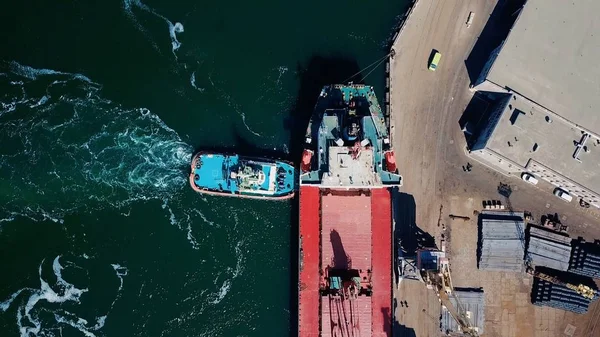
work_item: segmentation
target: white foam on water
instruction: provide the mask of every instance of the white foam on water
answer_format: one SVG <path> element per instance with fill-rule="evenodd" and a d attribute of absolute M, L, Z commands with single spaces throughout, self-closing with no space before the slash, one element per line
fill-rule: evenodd
<path fill-rule="evenodd" d="M 248 124 L 246 120 L 246 116 L 241 106 L 237 103 L 235 101 L 229 94 L 222 89 L 216 86 L 209 73 L 208 78 L 211 84 L 217 91 L 228 106 L 234 110 L 241 118 L 244 125 L 247 130 L 253 134 L 258 137 L 262 137 L 262 135 L 251 128 Z"/>
<path fill-rule="evenodd" d="M 241 115 L 243 123 L 248 131 L 249 131 L 253 134 L 259 137 L 262 137 L 262 135 L 257 132 L 256 132 L 250 128 L 246 121 L 246 117 L 244 113 L 240 111 L 237 112 Z"/>
<path fill-rule="evenodd" d="M 46 75 L 63 75 L 75 78 L 93 84 L 93 82 L 87 77 L 81 74 L 73 73 L 69 73 L 48 69 L 38 69 L 28 66 L 20 64 L 14 61 L 9 63 L 9 68 L 12 72 L 16 74 L 24 77 L 31 80 L 36 80 L 38 77 Z M 19 83 L 16 80 L 15 83 Z"/>
<path fill-rule="evenodd" d="M 118 290 L 118 294 L 122 290 L 124 281 L 123 277 L 128 275 L 128 269 L 118 264 L 111 264 L 116 274 L 120 281 L 120 284 Z"/>
<path fill-rule="evenodd" d="M 288 69 L 286 66 L 279 66 L 278 69 L 278 77 L 275 84 L 280 85 L 280 81 L 282 76 L 286 73 L 287 73 Z"/>
<path fill-rule="evenodd" d="M 146 38 L 152 45 L 154 49 L 160 53 L 160 49 L 156 43 L 152 38 L 150 33 L 148 31 L 138 20 L 133 11 L 132 5 L 133 5 L 147 11 L 151 10 L 148 7 L 139 1 L 133 0 L 123 0 L 123 8 L 127 16 L 134 24 L 139 31 L 143 33 Z"/>
<path fill-rule="evenodd" d="M 211 226 L 213 226 L 218 228 L 222 227 L 219 224 L 212 221 L 207 218 L 201 211 L 197 209 L 193 209 L 194 212 L 200 216 L 200 217 L 203 221 Z M 206 199 L 203 200 L 207 201 Z"/>
<path fill-rule="evenodd" d="M 87 288 L 79 289 L 72 284 L 65 281 L 62 277 L 61 271 L 63 268 L 59 260 L 61 256 L 57 256 L 53 262 L 53 270 L 57 280 L 56 284 L 60 290 L 56 293 L 42 277 L 42 266 L 44 261 L 40 264 L 38 271 L 40 283 L 40 290 L 33 290 L 25 305 L 19 307 L 17 313 L 17 323 L 21 336 L 37 335 L 41 329 L 41 323 L 36 312 L 32 312 L 36 306 L 41 301 L 45 301 L 49 303 L 63 303 L 69 301 L 80 303 L 80 296 L 89 290 Z"/>
<path fill-rule="evenodd" d="M 217 304 L 221 302 L 225 297 L 229 291 L 231 286 L 231 281 L 229 280 L 225 280 L 221 286 L 218 292 L 213 296 L 213 300 L 209 301 L 213 304 Z"/>
<path fill-rule="evenodd" d="M 93 328 L 94 330 L 98 330 L 104 327 L 107 316 L 108 315 L 104 315 L 102 316 L 96 317 L 96 324 Z"/>
<path fill-rule="evenodd" d="M 0 310 L 3 312 L 5 312 L 10 306 L 13 301 L 26 289 L 24 288 L 25 289 L 20 289 L 14 293 L 6 300 L 2 302 L 0 302 Z"/>
<path fill-rule="evenodd" d="M 167 18 L 145 4 L 138 0 L 124 0 L 123 7 L 127 15 L 135 24 L 137 28 L 145 34 L 149 39 L 149 35 L 150 36 L 145 28 L 139 22 L 137 18 L 133 12 L 133 6 L 145 11 L 163 20 L 167 23 L 169 31 L 169 35 L 171 40 L 172 52 L 176 60 L 177 58 L 176 51 L 181 47 L 181 43 L 177 40 L 177 34 L 184 32 L 184 26 L 179 22 L 174 23 Z"/>
<path fill-rule="evenodd" d="M 13 220 L 17 217 L 26 217 L 35 221 L 51 221 L 63 224 L 64 216 L 75 211 L 95 211 L 110 207 L 123 208 L 141 200 L 157 200 L 172 198 L 186 186 L 185 170 L 189 165 L 193 149 L 187 144 L 155 114 L 144 108 L 126 109 L 99 96 L 100 86 L 81 74 L 73 74 L 47 69 L 37 69 L 15 63 L 0 63 L 0 71 L 6 71 L 0 81 L 17 85 L 12 92 L 0 97 L 3 107 L 15 111 L 14 117 L 8 116 L 0 127 L 0 138 L 12 140 L 19 146 L 8 146 L 0 156 L 0 170 L 10 172 L 0 180 L 9 183 L 0 200 L 0 223 Z M 35 171 L 22 170 L 25 164 L 40 168 Z M 172 215 L 179 217 L 180 209 Z M 121 213 L 127 213 L 129 209 L 122 209 Z M 1 115 L 8 111 L 0 111 Z"/>
<path fill-rule="evenodd" d="M 169 26 L 170 35 L 172 43 L 172 52 L 177 59 L 177 55 L 174 53 L 181 47 L 181 43 L 177 40 L 177 34 L 185 32 L 184 31 L 184 27 L 181 23 L 177 22 L 174 24 L 165 18 Z"/>
<path fill-rule="evenodd" d="M 76 320 L 54 313 L 54 316 L 56 323 L 68 325 L 80 331 L 84 336 L 89 337 L 96 337 L 96 335 L 89 330 L 96 330 L 95 327 L 89 328 L 87 327 L 88 323 L 85 319 L 77 317 L 76 316 Z"/>
<path fill-rule="evenodd" d="M 64 303 L 68 302 L 79 303 L 82 295 L 88 292 L 88 288 L 80 289 L 64 279 L 62 272 L 65 268 L 61 262 L 60 254 L 52 261 L 52 269 L 57 282 L 52 286 L 42 277 L 42 268 L 44 264 L 44 260 L 39 264 L 38 271 L 40 283 L 40 289 L 24 288 L 13 293 L 7 300 L 0 302 L 0 310 L 4 313 L 21 294 L 28 294 L 28 298 L 19 304 L 16 315 L 16 323 L 21 337 L 42 336 L 55 336 L 54 331 L 58 330 L 62 334 L 62 325 L 67 325 L 79 330 L 85 337 L 95 337 L 94 332 L 103 328 L 107 318 L 115 303 L 120 296 L 123 285 L 123 279 L 128 273 L 127 268 L 115 263 L 111 265 L 120 281 L 120 285 L 115 298 L 105 315 L 97 316 L 94 322 L 90 323 L 85 319 L 72 312 L 66 311 L 63 306 L 53 309 L 46 307 L 44 303 Z M 47 316 L 38 316 L 43 312 L 52 314 L 55 322 L 47 322 Z M 72 262 L 67 261 L 66 265 L 78 267 Z"/>
<path fill-rule="evenodd" d="M 197 87 L 196 82 L 195 71 L 191 73 L 190 79 L 190 83 L 193 88 L 201 92 L 204 92 L 205 90 L 206 89 Z"/>
<path fill-rule="evenodd" d="M 8 216 L 8 217 L 0 219 L 0 223 L 5 222 L 11 222 L 15 220 L 15 217 L 13 216 Z"/>
<path fill-rule="evenodd" d="M 169 200 L 167 199 L 163 199 L 162 209 L 167 210 L 169 220 L 171 224 L 176 226 L 180 229 L 185 229 L 188 242 L 190 243 L 192 248 L 196 250 L 200 249 L 200 245 L 196 238 L 193 234 L 192 225 L 192 218 L 189 210 L 181 210 L 178 213 L 183 217 L 180 219 L 178 219 L 170 205 L 168 204 Z M 181 225 L 183 221 L 187 225 Z"/>
<path fill-rule="evenodd" d="M 235 270 L 233 270 L 233 274 L 232 275 L 233 279 L 237 278 L 243 272 L 243 268 L 244 256 L 242 250 L 242 246 L 244 243 L 243 239 L 237 243 L 235 247 L 236 257 L 237 258 Z"/>
<path fill-rule="evenodd" d="M 188 222 L 187 229 L 187 238 L 190 243 L 191 244 L 193 249 L 199 250 L 200 248 L 200 247 L 197 241 L 192 232 L 191 222 Z"/>
<path fill-rule="evenodd" d="M 168 200 L 166 199 L 163 200 L 162 209 L 163 209 L 167 210 L 169 214 L 169 220 L 171 224 L 172 225 L 176 225 L 181 228 L 179 225 L 179 222 L 175 216 L 175 215 L 171 208 L 168 204 Z"/>
<path fill-rule="evenodd" d="M 31 108 L 35 108 L 44 104 L 48 101 L 49 97 L 44 95 L 39 101 L 34 104 L 29 107 Z"/>
<path fill-rule="evenodd" d="M 225 280 L 222 284 L 217 292 L 213 294 L 210 298 L 213 298 L 209 302 L 213 304 L 217 304 L 221 302 L 226 296 L 229 292 L 231 288 L 233 281 L 237 278 L 243 273 L 244 267 L 244 263 L 245 257 L 244 257 L 242 248 L 245 240 L 239 240 L 234 248 L 236 257 L 236 264 L 235 269 L 227 266 L 227 274 L 231 274 L 230 278 Z M 215 278 L 214 283 L 217 284 L 220 274 Z M 234 218 L 237 219 L 237 217 Z"/>

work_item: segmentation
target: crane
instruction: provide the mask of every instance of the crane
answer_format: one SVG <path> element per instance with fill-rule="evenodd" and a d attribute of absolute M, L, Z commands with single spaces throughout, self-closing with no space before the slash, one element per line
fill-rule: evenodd
<path fill-rule="evenodd" d="M 568 288 L 577 292 L 577 293 L 585 298 L 592 300 L 598 295 L 597 291 L 588 286 L 581 284 L 576 285 L 568 282 L 563 281 L 556 277 L 547 274 L 533 268 L 532 266 L 528 265 L 527 268 L 527 273 L 534 276 L 551 283 L 564 286 Z"/>
<path fill-rule="evenodd" d="M 442 264 L 439 272 L 429 271 L 426 274 L 426 282 L 432 285 L 439 297 L 442 304 L 456 321 L 464 335 L 475 337 L 479 337 L 476 327 L 473 327 L 458 297 L 455 295 L 451 280 L 449 266 L 447 262 Z M 451 302 L 450 297 L 454 299 L 456 304 L 456 308 Z"/>
<path fill-rule="evenodd" d="M 335 336 L 352 337 L 361 337 L 361 330 L 358 300 L 359 296 L 372 296 L 371 271 L 367 271 L 352 269 L 327 269 L 325 274 L 322 279 L 320 290 L 321 296 L 326 297 L 329 303 L 329 307 L 331 322 L 331 334 Z"/>

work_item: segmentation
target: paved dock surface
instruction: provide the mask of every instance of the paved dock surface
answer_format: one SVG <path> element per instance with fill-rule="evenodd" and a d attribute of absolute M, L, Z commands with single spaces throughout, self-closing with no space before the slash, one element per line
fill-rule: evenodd
<path fill-rule="evenodd" d="M 465 153 L 465 139 L 458 122 L 474 94 L 468 90 L 470 79 L 465 62 L 497 4 L 496 0 L 419 0 L 400 35 L 393 44 L 395 55 L 390 63 L 390 95 L 392 139 L 400 171 L 404 178 L 403 200 L 411 200 L 395 225 L 409 227 L 427 241 L 428 233 L 439 246 L 443 227 L 447 238 L 454 285 L 461 287 L 484 287 L 486 294 L 486 315 L 484 336 L 544 336 L 592 336 L 594 327 L 592 323 L 600 319 L 600 303 L 595 303 L 588 314 L 576 316 L 556 309 L 535 307 L 528 302 L 531 280 L 526 274 L 483 272 L 476 269 L 477 225 L 473 211 L 482 209 L 483 200 L 499 200 L 506 205 L 506 199 L 497 193 L 499 183 L 510 184 L 513 192 L 509 198 L 513 208 L 531 211 L 538 221 L 541 215 L 556 212 L 569 227 L 571 235 L 600 238 L 600 214 L 594 210 L 580 208 L 575 201 L 569 204 L 552 196 L 552 186 L 541 181 L 537 186 L 532 186 L 515 177 L 504 176 L 472 160 Z M 396 302 L 407 301 L 409 308 L 397 305 L 395 315 L 397 322 L 394 336 L 440 336 L 439 321 L 440 307 L 436 296 L 421 283 L 404 280 L 395 294 Z M 428 62 L 434 48 L 443 55 L 435 73 L 428 70 Z M 449 219 L 449 214 L 469 216 L 473 219 L 466 222 Z M 476 14 L 470 28 L 465 25 L 470 11 Z M 462 169 L 468 163 L 474 168 L 469 172 Z"/>

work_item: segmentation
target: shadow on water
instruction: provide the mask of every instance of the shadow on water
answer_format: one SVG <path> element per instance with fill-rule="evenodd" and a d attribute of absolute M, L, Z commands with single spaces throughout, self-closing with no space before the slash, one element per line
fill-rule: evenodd
<path fill-rule="evenodd" d="M 339 84 L 351 77 L 354 83 L 363 83 L 363 79 L 361 75 L 352 76 L 361 70 L 356 60 L 346 56 L 338 55 L 325 56 L 319 55 L 313 55 L 305 65 L 298 63 L 296 72 L 300 82 L 298 95 L 295 103 L 290 112 L 289 116 L 284 123 L 285 129 L 289 131 L 291 139 L 290 144 L 290 155 L 294 158 L 300 159 L 303 145 L 306 128 L 311 117 L 318 97 L 323 86 L 330 84 Z"/>
<path fill-rule="evenodd" d="M 395 231 L 394 236 L 396 244 L 396 253 L 400 252 L 404 256 L 415 256 L 417 249 L 428 248 L 437 248 L 434 237 L 417 226 L 416 221 L 416 205 L 414 197 L 412 195 L 394 190 L 392 194 L 393 211 L 395 223 Z"/>
<path fill-rule="evenodd" d="M 196 152 L 209 152 L 231 154 L 236 154 L 241 156 L 265 158 L 277 159 L 292 162 L 296 164 L 300 161 L 294 159 L 290 154 L 280 150 L 269 149 L 257 146 L 243 137 L 239 131 L 233 128 L 233 138 L 234 140 L 231 146 L 214 146 L 200 147 L 196 149 Z"/>
<path fill-rule="evenodd" d="M 306 129 L 318 97 L 323 86 L 343 82 L 360 70 L 358 63 L 352 58 L 347 56 L 333 54 L 335 55 L 312 55 L 305 64 L 298 63 L 296 71 L 299 83 L 299 89 L 295 103 L 290 110 L 290 114 L 284 123 L 284 128 L 290 133 L 289 152 L 286 157 L 298 166 L 301 157 Z M 299 253 L 298 235 L 299 231 L 299 204 L 296 198 L 292 203 L 290 215 L 290 223 L 291 227 L 290 236 L 290 259 L 291 263 L 290 288 L 291 292 L 289 308 L 290 312 L 290 336 L 294 337 L 298 336 L 298 287 L 299 267 L 298 263 Z M 351 79 L 356 83 L 363 83 L 362 77 L 358 75 Z"/>
<path fill-rule="evenodd" d="M 492 53 L 506 38 L 519 14 L 518 10 L 523 6 L 526 0 L 499 0 L 496 5 L 489 18 L 477 41 L 467 59 L 465 63 L 471 84 L 475 84 L 479 76 L 485 65 Z"/>

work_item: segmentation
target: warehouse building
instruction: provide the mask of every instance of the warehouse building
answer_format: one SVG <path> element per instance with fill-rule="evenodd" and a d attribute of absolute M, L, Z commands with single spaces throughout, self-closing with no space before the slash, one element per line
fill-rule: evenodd
<path fill-rule="evenodd" d="M 518 176 L 527 172 L 571 193 L 600 209 L 600 68 L 596 59 L 600 52 L 600 21 L 596 17 L 600 9 L 600 2 L 592 0 L 549 2 L 542 0 L 528 0 L 519 13 L 515 24 L 502 44 L 493 51 L 473 87 L 479 94 L 474 99 L 485 99 L 487 104 L 477 119 L 469 121 L 465 127 L 470 153 L 475 159 L 505 174 Z"/>

